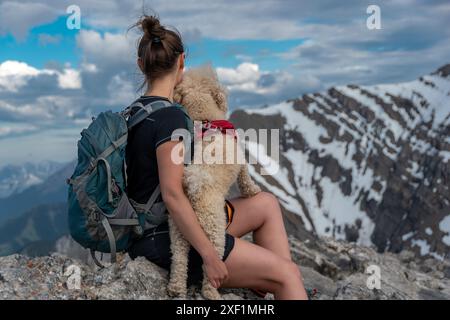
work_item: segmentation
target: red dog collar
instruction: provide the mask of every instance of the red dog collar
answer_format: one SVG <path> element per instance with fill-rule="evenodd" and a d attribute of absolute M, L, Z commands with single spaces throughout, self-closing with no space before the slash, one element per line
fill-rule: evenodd
<path fill-rule="evenodd" d="M 236 140 L 237 136 L 236 131 L 234 125 L 230 122 L 226 120 L 211 120 L 213 121 L 204 120 L 203 122 L 202 120 L 201 135 L 202 138 L 206 135 L 212 131 L 219 131 L 223 134 L 229 134 L 233 135 Z"/>

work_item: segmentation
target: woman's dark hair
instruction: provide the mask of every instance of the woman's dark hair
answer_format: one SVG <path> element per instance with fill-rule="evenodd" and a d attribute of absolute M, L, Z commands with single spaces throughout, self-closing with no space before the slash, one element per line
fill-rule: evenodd
<path fill-rule="evenodd" d="M 153 80 L 161 77 L 172 71 L 180 54 L 184 52 L 184 46 L 179 32 L 175 29 L 169 29 L 161 25 L 158 16 L 152 16 L 144 15 L 131 27 L 137 27 L 142 30 L 143 34 L 139 41 L 137 52 L 137 56 L 141 61 L 141 67 L 147 81 L 151 83 Z"/>

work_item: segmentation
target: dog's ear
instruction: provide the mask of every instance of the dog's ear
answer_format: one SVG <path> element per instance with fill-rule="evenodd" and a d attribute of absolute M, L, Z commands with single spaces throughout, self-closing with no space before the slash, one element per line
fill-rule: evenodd
<path fill-rule="evenodd" d="M 185 73 L 181 82 L 175 86 L 173 93 L 173 100 L 178 103 L 182 105 L 186 98 L 186 96 L 190 93 L 188 92 L 192 92 L 192 80 L 189 74 Z"/>
<path fill-rule="evenodd" d="M 225 88 L 222 86 L 218 86 L 220 87 L 215 88 L 212 91 L 212 95 L 217 105 L 220 110 L 226 113 L 228 108 L 227 107 L 227 97 Z"/>

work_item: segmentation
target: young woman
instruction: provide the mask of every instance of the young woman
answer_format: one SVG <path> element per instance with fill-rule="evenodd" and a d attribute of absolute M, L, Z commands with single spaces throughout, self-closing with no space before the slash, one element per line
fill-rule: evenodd
<path fill-rule="evenodd" d="M 227 229 L 225 253 L 223 257 L 219 256 L 198 222 L 196 215 L 182 189 L 183 164 L 176 164 L 171 161 L 171 151 L 179 142 L 171 140 L 172 131 L 182 128 L 187 129 L 184 113 L 179 109 L 170 107 L 157 110 L 131 130 L 126 152 L 128 180 L 128 191 L 130 198 L 139 203 L 146 203 L 156 186 L 160 184 L 162 199 L 181 232 L 190 244 L 188 279 L 190 283 L 198 282 L 202 277 L 204 267 L 208 278 L 214 287 L 250 288 L 259 292 L 272 292 L 276 299 L 306 299 L 307 295 L 304 289 L 300 272 L 296 264 L 292 262 L 287 238 L 278 201 L 273 195 L 263 192 L 251 198 L 239 198 L 230 200 L 225 206 L 228 211 L 229 224 Z M 161 26 L 157 17 L 145 16 L 136 23 L 144 32 L 138 47 L 138 66 L 145 76 L 148 89 L 139 100 L 144 104 L 159 100 L 173 101 L 174 87 L 182 80 L 185 63 L 184 47 L 179 33 Z M 147 230 L 144 237 L 135 241 L 129 249 L 129 254 L 133 259 L 138 256 L 143 256 L 158 265 L 169 270 L 171 261 L 170 241 L 167 222 L 153 229 Z M 254 244 L 239 238 L 253 231 Z"/>

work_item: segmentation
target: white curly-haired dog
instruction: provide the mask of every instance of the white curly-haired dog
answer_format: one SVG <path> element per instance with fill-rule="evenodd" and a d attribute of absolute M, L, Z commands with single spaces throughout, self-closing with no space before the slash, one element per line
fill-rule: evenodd
<path fill-rule="evenodd" d="M 237 160 L 237 152 L 239 148 L 233 135 L 224 134 L 220 131 L 212 131 L 207 137 L 194 142 L 200 144 L 204 152 L 200 154 L 194 152 L 195 161 L 184 169 L 183 187 L 186 194 L 189 199 L 202 227 L 214 245 L 220 257 L 224 255 L 226 219 L 224 211 L 225 198 L 232 184 L 237 180 L 241 195 L 245 197 L 250 197 L 260 192 L 260 188 L 255 184 L 249 175 L 247 165 Z M 196 121 L 225 119 L 227 110 L 226 90 L 219 82 L 215 72 L 210 65 L 188 70 L 184 75 L 182 82 L 175 87 L 174 100 L 185 107 L 192 120 Z M 169 224 L 171 243 L 172 259 L 168 293 L 172 296 L 186 297 L 187 287 L 188 256 L 190 245 L 184 238 L 169 215 Z M 204 272 L 202 287 L 202 295 L 208 299 L 221 299 L 220 293 L 211 285 Z M 222 163 L 207 163 L 208 158 L 221 159 Z M 196 162 L 203 156 L 204 162 L 200 164 Z M 199 145 L 195 145 L 194 150 L 198 150 Z M 225 164 L 225 160 L 232 160 Z M 209 153 L 205 150 L 214 150 Z"/>

